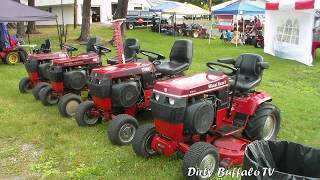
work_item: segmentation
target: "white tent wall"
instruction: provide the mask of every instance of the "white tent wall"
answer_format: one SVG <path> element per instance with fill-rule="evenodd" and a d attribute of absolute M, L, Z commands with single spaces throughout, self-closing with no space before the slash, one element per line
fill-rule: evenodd
<path fill-rule="evenodd" d="M 313 34 L 312 31 L 314 23 L 314 10 L 303 10 L 287 9 L 289 10 L 269 11 L 271 10 L 266 11 L 265 27 L 265 45 L 264 52 L 272 55 L 287 59 L 295 60 L 304 64 L 311 66 L 313 59 L 311 52 L 312 46 L 312 38 Z M 291 28 L 287 25 L 291 23 L 292 24 Z"/>

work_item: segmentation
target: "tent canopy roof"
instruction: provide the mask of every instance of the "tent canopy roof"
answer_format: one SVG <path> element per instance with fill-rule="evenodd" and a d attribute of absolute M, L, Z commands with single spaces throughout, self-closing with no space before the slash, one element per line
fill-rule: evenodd
<path fill-rule="evenodd" d="M 251 4 L 244 2 L 238 1 L 236 2 L 231 4 L 223 8 L 215 10 L 211 13 L 214 15 L 243 15 L 247 14 L 251 15 L 256 14 L 263 14 L 265 13 L 265 9 L 261 8 Z"/>
<path fill-rule="evenodd" d="M 268 0 L 266 3 L 266 10 L 292 10 L 292 9 L 296 10 L 315 9 L 319 9 L 320 7 L 320 0 Z"/>
<path fill-rule="evenodd" d="M 28 6 L 15 2 L 11 0 L 1 0 L 2 5 L 0 7 L 0 22 L 14 22 L 35 21 L 47 21 L 56 20 L 57 16 L 51 13 L 44 11 Z"/>
<path fill-rule="evenodd" d="M 168 1 L 167 3 L 157 6 L 150 8 L 149 10 L 153 12 L 169 13 L 173 14 L 186 15 L 199 15 L 210 14 L 210 12 L 199 7 L 188 3 L 183 3 Z"/>

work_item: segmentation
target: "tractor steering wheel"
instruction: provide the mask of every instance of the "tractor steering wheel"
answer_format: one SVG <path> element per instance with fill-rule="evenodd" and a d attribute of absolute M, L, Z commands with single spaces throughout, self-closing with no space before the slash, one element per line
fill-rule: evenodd
<path fill-rule="evenodd" d="M 161 61 L 159 61 L 165 59 L 165 56 L 159 53 L 157 53 L 145 50 L 140 50 L 140 53 L 143 54 L 143 55 L 148 57 L 148 60 L 156 65 L 162 64 L 161 63 Z"/>
<path fill-rule="evenodd" d="M 108 48 L 100 45 L 94 44 L 93 47 L 97 50 L 98 54 L 102 54 L 111 52 L 111 49 Z"/>
<path fill-rule="evenodd" d="M 222 63 L 216 62 L 209 62 L 205 65 L 208 65 L 206 66 L 213 70 L 218 70 L 213 66 L 217 66 L 229 69 L 232 71 L 232 74 L 237 74 L 235 73 L 239 70 L 236 68 Z M 220 69 L 224 74 L 228 74 L 229 76 L 230 72 L 227 72 Z"/>
<path fill-rule="evenodd" d="M 62 46 L 67 52 L 71 52 L 79 50 L 78 49 L 70 45 L 64 44 Z"/>

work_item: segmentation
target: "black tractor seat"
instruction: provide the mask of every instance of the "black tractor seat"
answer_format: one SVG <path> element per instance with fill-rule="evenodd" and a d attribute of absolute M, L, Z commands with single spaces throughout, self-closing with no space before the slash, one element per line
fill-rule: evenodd
<path fill-rule="evenodd" d="M 124 45 L 124 53 L 125 61 L 126 63 L 128 62 L 135 61 L 139 58 L 137 58 L 137 54 L 139 53 L 140 48 L 140 44 L 138 40 L 138 39 L 133 38 L 129 38 L 125 40 Z M 112 58 L 111 57 L 108 61 L 107 60 L 108 64 L 113 65 L 118 64 L 118 57 L 116 56 Z"/>
<path fill-rule="evenodd" d="M 46 39 L 44 43 L 42 44 L 41 44 L 40 48 L 36 49 L 33 50 L 34 53 L 39 54 L 50 53 L 51 51 L 51 43 L 50 39 Z"/>
<path fill-rule="evenodd" d="M 235 83 L 236 79 L 236 75 L 232 74 L 231 76 L 230 74 L 230 82 L 231 88 L 235 88 L 235 90 L 241 92 L 239 93 L 244 93 L 248 92 L 253 89 L 260 84 L 261 80 L 262 80 L 263 70 L 268 68 L 269 67 L 267 63 L 263 61 L 263 57 L 259 55 L 255 54 L 251 54 L 247 53 L 249 54 L 241 54 L 237 59 L 237 60 L 228 59 L 218 60 L 218 62 L 229 64 L 233 64 L 235 68 L 240 68 L 240 71 L 236 85 Z"/>
<path fill-rule="evenodd" d="M 188 70 L 192 62 L 193 52 L 193 45 L 191 40 L 177 40 L 172 47 L 170 54 L 170 60 L 162 63 L 156 66 L 157 72 L 161 73 L 165 75 L 176 75 Z"/>

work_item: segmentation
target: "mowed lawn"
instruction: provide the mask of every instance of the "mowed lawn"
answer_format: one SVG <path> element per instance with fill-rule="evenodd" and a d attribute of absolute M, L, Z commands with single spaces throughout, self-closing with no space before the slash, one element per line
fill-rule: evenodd
<path fill-rule="evenodd" d="M 60 117 L 57 107 L 45 107 L 39 102 L 34 100 L 32 94 L 19 94 L 18 89 L 19 80 L 27 75 L 23 65 L 8 66 L 0 63 L 0 179 L 13 178 L 36 179 L 40 178 L 47 179 L 67 179 L 71 178 L 80 179 L 181 179 L 181 160 L 174 156 L 168 158 L 160 156 L 147 160 L 136 156 L 132 150 L 131 146 L 120 147 L 111 145 L 110 141 L 106 139 L 106 128 L 109 122 L 104 122 L 98 126 L 86 128 L 79 128 L 74 118 L 69 119 Z M 297 142 L 309 146 L 320 148 L 320 60 L 315 60 L 314 67 L 308 67 L 293 61 L 280 59 L 263 53 L 263 49 L 257 49 L 251 46 L 242 46 L 237 48 L 232 45 L 226 44 L 217 39 L 208 44 L 208 40 L 192 39 L 194 44 L 194 59 L 188 74 L 207 71 L 206 63 L 224 57 L 236 57 L 242 53 L 256 53 L 262 55 L 266 61 L 270 64 L 270 68 L 264 72 L 263 80 L 258 89 L 267 91 L 273 97 L 273 101 L 281 110 L 282 120 L 279 139 Z M 134 37 L 139 39 L 141 43 L 141 48 L 161 53 L 168 56 L 174 40 L 182 37 L 172 37 L 155 33 L 145 29 L 140 29 L 126 32 L 127 37 Z M 31 35 L 31 43 L 40 44 L 45 38 L 51 38 L 57 51 L 58 43 L 55 28 L 39 28 L 41 34 Z M 110 40 L 112 36 L 112 31 L 109 27 L 95 25 L 91 31 L 91 36 L 97 36 L 105 40 Z M 79 33 L 80 27 L 75 31 L 69 27 L 68 44 L 75 44 L 75 40 Z M 151 122 L 152 118 L 149 112 L 138 117 L 142 123 Z M 79 53 L 84 51 L 84 47 L 77 45 L 80 49 Z M 114 50 L 112 54 L 107 55 L 104 59 L 115 54 Z"/>

